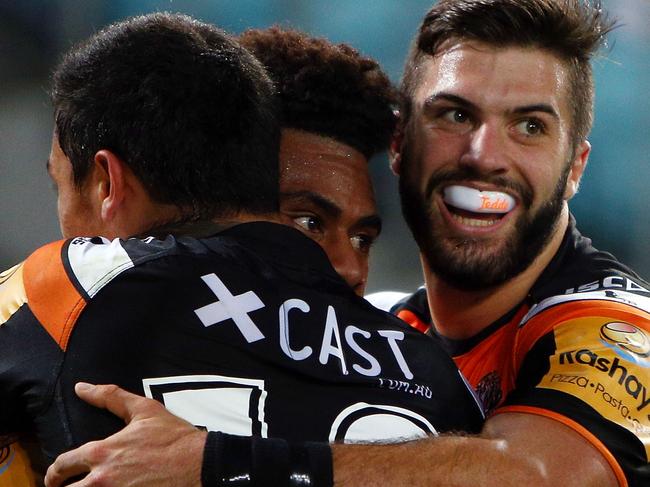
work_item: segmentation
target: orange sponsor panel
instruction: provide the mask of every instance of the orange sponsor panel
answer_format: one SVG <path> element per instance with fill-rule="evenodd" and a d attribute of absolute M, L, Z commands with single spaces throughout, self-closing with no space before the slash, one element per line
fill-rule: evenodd
<path fill-rule="evenodd" d="M 550 357 L 550 369 L 540 382 L 539 387 L 556 390 L 572 395 L 587 403 L 605 418 L 630 431 L 643 443 L 647 457 L 650 457 L 650 359 L 647 354 L 650 343 L 650 333 L 631 323 L 623 323 L 607 317 L 587 317 L 575 319 L 555 329 L 556 353 Z M 644 342 L 647 346 L 641 349 L 642 353 L 630 350 L 628 336 L 610 338 L 609 333 L 613 329 L 618 330 L 622 328 L 636 336 L 634 346 Z"/>

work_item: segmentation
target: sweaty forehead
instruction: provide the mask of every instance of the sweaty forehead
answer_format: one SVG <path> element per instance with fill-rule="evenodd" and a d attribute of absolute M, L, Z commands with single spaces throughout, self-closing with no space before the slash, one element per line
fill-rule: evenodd
<path fill-rule="evenodd" d="M 307 132 L 291 129 L 283 129 L 280 151 L 281 186 L 289 184 L 300 184 L 318 187 L 329 181 L 340 181 L 342 186 L 356 185 L 360 186 L 369 185 L 370 181 L 366 158 L 358 151 L 334 139 Z"/>
<path fill-rule="evenodd" d="M 317 194 L 334 203 L 344 210 L 354 207 L 358 212 L 375 213 L 374 195 L 366 158 L 358 151 L 333 139 L 306 132 L 290 129 L 283 129 L 280 153 L 280 191 L 285 194 L 289 193 L 310 192 Z"/>
<path fill-rule="evenodd" d="M 569 84 L 567 68 L 564 62 L 552 53 L 537 48 L 507 47 L 499 48 L 476 42 L 465 41 L 447 44 L 435 57 L 425 58 L 419 68 L 418 84 L 414 93 L 416 105 L 425 103 L 427 99 L 440 93 L 451 94 L 465 98 L 479 107 L 518 106 L 545 104 L 553 106 L 559 111 L 567 113 Z"/>

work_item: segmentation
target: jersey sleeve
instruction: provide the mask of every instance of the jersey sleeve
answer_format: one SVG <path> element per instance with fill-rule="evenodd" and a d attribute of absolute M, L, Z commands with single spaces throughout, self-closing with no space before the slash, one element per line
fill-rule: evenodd
<path fill-rule="evenodd" d="M 61 354 L 76 318 L 83 308 L 85 301 L 68 277 L 62 256 L 62 249 L 66 242 L 61 241 L 41 247 L 23 262 L 0 275 L 0 434 L 20 433 L 29 428 L 33 417 L 40 408 L 41 400 L 47 400 L 54 371 L 61 359 Z"/>
<path fill-rule="evenodd" d="M 15 367 L 15 349 L 21 347 L 16 341 L 11 322 L 17 322 L 17 314 L 27 301 L 23 277 L 24 263 L 21 263 L 0 274 L 0 435 L 4 435 L 17 432 L 16 430 L 22 422 L 18 399 L 15 394 L 13 379 Z M 9 454 L 7 448 L 3 449 L 5 456 Z"/>
<path fill-rule="evenodd" d="M 513 366 L 518 370 L 515 388 L 508 396 L 504 404 L 494 413 L 517 412 L 536 414 L 560 421 L 580 434 L 599 450 L 608 461 L 622 486 L 650 485 L 650 467 L 647 462 L 650 455 L 650 313 L 636 302 L 617 299 L 592 299 L 561 302 L 542 310 L 523 322 L 518 336 Z"/>
<path fill-rule="evenodd" d="M 19 402 L 12 387 L 10 377 L 12 373 L 12 348 L 15 344 L 11 338 L 14 334 L 2 333 L 7 332 L 7 328 L 2 328 L 23 306 L 27 301 L 23 278 L 23 262 L 0 274 L 0 345 L 3 349 L 0 354 L 0 430 L 4 433 L 13 433 L 23 420 L 23 416 L 18 406 Z M 15 441 L 15 436 L 0 435 L 0 487 L 34 487 L 38 484 L 28 456 L 22 447 Z"/>

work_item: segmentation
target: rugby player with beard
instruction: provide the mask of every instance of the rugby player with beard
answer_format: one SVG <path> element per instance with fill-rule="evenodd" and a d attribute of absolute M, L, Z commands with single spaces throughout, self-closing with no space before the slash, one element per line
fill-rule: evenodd
<path fill-rule="evenodd" d="M 430 465 L 411 485 L 522 485 L 646 485 L 650 480 L 650 402 L 646 387 L 650 387 L 650 285 L 608 253 L 597 250 L 578 231 L 567 202 L 576 194 L 591 148 L 587 138 L 593 119 L 593 83 L 590 59 L 613 25 L 599 4 L 572 0 L 442 0 L 426 15 L 406 66 L 401 88 L 406 100 L 391 166 L 398 175 L 403 213 L 420 249 L 425 286 L 387 307 L 414 327 L 439 338 L 478 393 L 489 416 L 479 441 L 448 440 L 448 451 L 440 441 L 410 446 L 419 455 L 429 455 Z M 335 466 L 341 485 L 393 484 L 403 477 L 403 469 L 363 469 L 367 476 L 351 472 L 351 464 L 364 456 L 405 455 L 408 449 L 366 451 L 334 448 Z M 381 293 L 368 298 L 385 308 Z"/>

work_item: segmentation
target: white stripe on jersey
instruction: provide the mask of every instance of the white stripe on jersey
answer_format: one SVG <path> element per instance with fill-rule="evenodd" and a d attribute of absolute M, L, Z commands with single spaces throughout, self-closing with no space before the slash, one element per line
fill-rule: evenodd
<path fill-rule="evenodd" d="M 68 260 L 73 273 L 81 286 L 91 298 L 102 288 L 118 275 L 128 269 L 132 268 L 134 264 L 118 239 L 111 241 L 102 237 L 102 244 L 92 243 L 90 238 L 76 238 L 68 245 Z"/>

